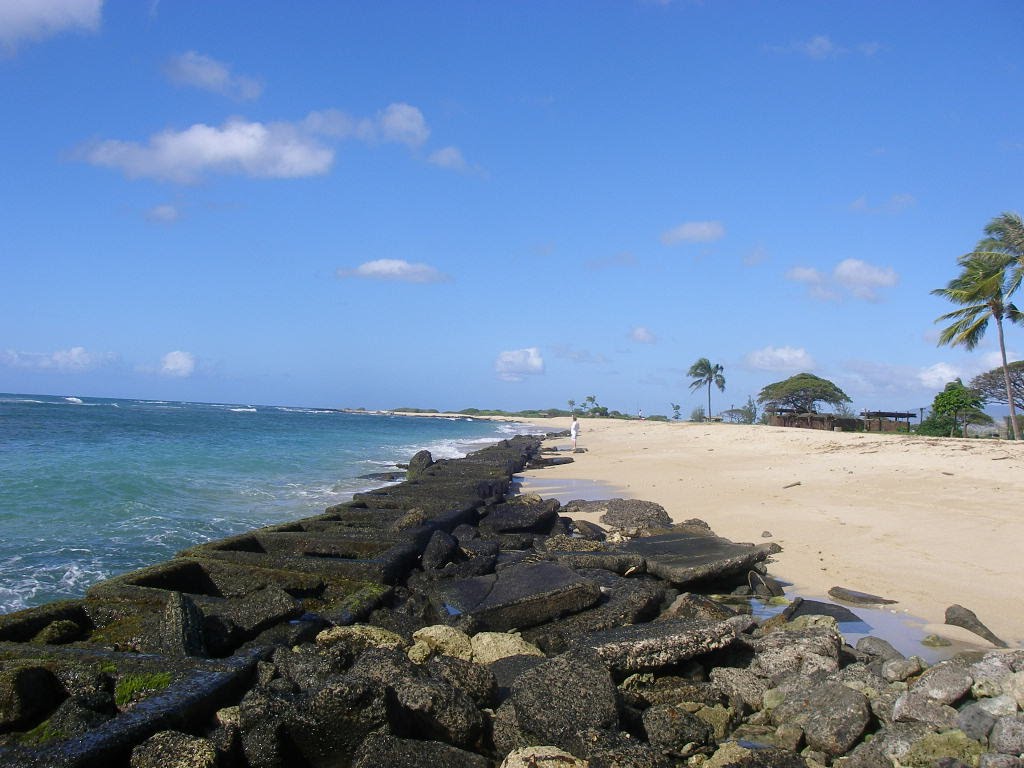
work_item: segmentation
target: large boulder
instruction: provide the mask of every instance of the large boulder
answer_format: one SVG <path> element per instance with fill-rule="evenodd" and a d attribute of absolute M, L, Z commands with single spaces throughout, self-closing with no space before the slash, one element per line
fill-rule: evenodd
<path fill-rule="evenodd" d="M 682 705 L 659 705 L 648 708 L 643 714 L 642 718 L 644 727 L 651 745 L 663 753 L 680 758 L 686 758 L 700 750 L 714 744 L 714 737 L 712 728 Z"/>
<path fill-rule="evenodd" d="M 581 737 L 586 730 L 616 732 L 619 722 L 616 701 L 616 689 L 609 671 L 597 655 L 580 652 L 563 654 L 547 661 L 521 675 L 512 687 L 511 701 L 520 728 L 536 739 L 538 744 L 550 744 L 567 750 L 578 756 L 586 756 L 589 747 Z"/>
<path fill-rule="evenodd" d="M 601 597 L 600 586 L 593 581 L 583 578 L 565 566 L 550 562 L 514 565 L 489 575 L 438 583 L 431 597 L 440 615 L 460 615 L 473 620 L 483 629 L 502 630 L 535 626 L 562 615 L 578 612 L 595 604 Z"/>
<path fill-rule="evenodd" d="M 406 480 L 414 480 L 424 474 L 425 471 L 434 464 L 430 451 L 426 450 L 420 450 L 410 459 L 407 470 Z"/>
<path fill-rule="evenodd" d="M 743 577 L 752 566 L 766 558 L 770 552 L 770 545 L 758 545 L 738 544 L 685 524 L 665 532 L 628 540 L 618 545 L 613 551 L 638 556 L 644 560 L 647 572 L 657 576 L 680 588 L 698 582 L 704 582 L 731 577 Z"/>
<path fill-rule="evenodd" d="M 382 733 L 368 735 L 357 752 L 353 768 L 437 768 L 441 766 L 448 768 L 492 768 L 491 761 L 481 756 L 441 742 L 405 739 Z"/>
<path fill-rule="evenodd" d="M 66 695 L 57 678 L 46 667 L 27 665 L 0 671 L 0 732 L 25 729 L 34 725 L 58 706 Z"/>
<path fill-rule="evenodd" d="M 801 695 L 792 695 L 772 711 L 772 720 L 778 725 L 786 723 L 797 725 L 803 729 L 808 745 L 833 757 L 841 755 L 849 750 L 859 741 L 871 719 L 871 714 L 867 698 L 863 695 L 840 683 L 829 681 L 808 690 Z"/>
<path fill-rule="evenodd" d="M 617 672 L 638 672 L 662 669 L 701 655 L 730 646 L 737 640 L 738 635 L 754 624 L 751 618 L 744 616 L 737 616 L 721 622 L 713 623 L 691 622 L 677 619 L 627 626 L 592 633 L 574 641 L 573 648 L 593 650 L 609 668 Z"/>

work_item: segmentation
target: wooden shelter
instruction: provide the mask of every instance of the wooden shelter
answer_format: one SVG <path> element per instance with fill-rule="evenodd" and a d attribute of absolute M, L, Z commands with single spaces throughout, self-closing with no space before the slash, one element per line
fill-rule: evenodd
<path fill-rule="evenodd" d="M 865 431 L 872 432 L 910 432 L 910 420 L 919 414 L 909 412 L 863 411 L 861 415 L 863 419 Z"/>

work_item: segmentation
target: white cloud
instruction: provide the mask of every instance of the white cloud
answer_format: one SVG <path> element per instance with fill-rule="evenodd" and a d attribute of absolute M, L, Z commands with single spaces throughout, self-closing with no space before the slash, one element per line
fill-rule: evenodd
<path fill-rule="evenodd" d="M 528 375 L 538 375 L 544 373 L 544 361 L 537 346 L 523 349 L 504 351 L 499 354 L 495 362 L 495 370 L 499 379 L 512 382 L 521 381 Z"/>
<path fill-rule="evenodd" d="M 664 232 L 661 236 L 661 242 L 665 245 L 673 245 L 684 242 L 711 242 L 721 239 L 725 234 L 725 229 L 719 221 L 695 221 L 684 223 Z"/>
<path fill-rule="evenodd" d="M 241 100 L 257 99 L 262 93 L 263 86 L 258 80 L 245 76 L 232 74 L 229 67 L 225 64 L 195 51 L 188 51 L 170 59 L 165 67 L 166 76 L 175 84 L 194 87 Z"/>
<path fill-rule="evenodd" d="M 393 259 L 380 259 L 363 263 L 352 270 L 338 269 L 336 273 L 337 277 L 344 278 L 355 277 L 360 278 L 415 283 L 427 283 L 448 282 L 452 278 L 433 267 L 422 263 L 411 263 L 405 260 Z"/>
<path fill-rule="evenodd" d="M 327 173 L 333 162 L 334 150 L 323 146 L 288 123 L 267 124 L 231 119 L 220 128 L 198 123 L 182 131 L 167 130 L 152 136 L 147 144 L 114 140 L 102 141 L 86 149 L 83 157 L 94 165 L 119 169 L 131 178 L 146 177 L 185 183 L 197 181 L 207 172 L 214 172 L 273 178 L 293 178 Z"/>
<path fill-rule="evenodd" d="M 260 178 L 293 178 L 320 175 L 329 172 L 335 157 L 335 149 L 323 143 L 325 139 L 399 143 L 414 148 L 426 141 L 430 132 L 420 110 L 407 104 L 397 103 L 388 106 L 371 119 L 355 119 L 338 110 L 314 111 L 301 121 L 264 123 L 232 118 L 219 127 L 198 123 L 180 131 L 169 129 L 153 135 L 145 143 L 117 140 L 97 141 L 80 149 L 81 158 L 94 165 L 118 169 L 131 178 L 150 178 L 181 183 L 194 183 L 209 173 L 235 174 Z"/>
<path fill-rule="evenodd" d="M 812 36 L 808 39 L 781 46 L 766 46 L 767 50 L 776 53 L 798 54 L 816 60 L 823 60 L 835 58 L 851 52 L 851 49 L 833 41 L 828 35 L 821 34 Z M 866 57 L 874 56 L 883 47 L 878 42 L 870 41 L 856 44 L 852 50 Z"/>
<path fill-rule="evenodd" d="M 111 353 L 93 353 L 80 346 L 47 353 L 22 352 L 13 350 L 0 350 L 0 366 L 45 371 L 55 371 L 65 373 L 87 371 L 114 362 L 117 357 Z"/>
<path fill-rule="evenodd" d="M 877 290 L 881 288 L 894 287 L 898 281 L 898 275 L 891 267 L 881 268 L 857 259 L 845 259 L 835 267 L 833 275 L 835 281 L 857 298 L 869 301 L 877 301 Z"/>
<path fill-rule="evenodd" d="M 0 0 L 0 46 L 12 52 L 20 41 L 38 41 L 65 31 L 96 31 L 100 26 L 103 0 Z"/>
<path fill-rule="evenodd" d="M 830 276 L 812 267 L 796 266 L 787 271 L 785 279 L 807 285 L 810 296 L 820 300 L 838 300 L 841 296 L 836 289 L 841 289 L 856 298 L 867 301 L 878 301 L 878 289 L 893 287 L 898 283 L 899 275 L 890 267 L 882 268 L 857 259 L 845 259 L 835 266 Z"/>
<path fill-rule="evenodd" d="M 797 282 L 813 285 L 821 284 L 825 281 L 825 277 L 819 270 L 809 267 L 793 267 L 785 275 L 786 279 Z"/>
<path fill-rule="evenodd" d="M 779 347 L 768 346 L 751 352 L 746 356 L 746 363 L 749 367 L 762 370 L 777 371 L 808 371 L 814 367 L 815 363 L 810 354 L 803 348 L 796 348 L 787 346 Z"/>
<path fill-rule="evenodd" d="M 610 361 L 603 354 L 597 353 L 593 353 L 587 350 L 581 350 L 575 349 L 568 345 L 554 345 L 552 350 L 556 357 L 569 360 L 575 363 L 582 364 L 606 364 Z"/>
<path fill-rule="evenodd" d="M 175 205 L 167 204 L 162 204 L 153 207 L 146 212 L 146 219 L 152 222 L 169 224 L 177 221 L 180 217 L 180 211 Z"/>
<path fill-rule="evenodd" d="M 403 103 L 393 103 L 387 107 L 379 114 L 377 119 L 382 140 L 401 143 L 411 146 L 419 146 L 426 142 L 431 133 L 420 110 L 410 105 Z"/>
<path fill-rule="evenodd" d="M 643 326 L 635 326 L 630 331 L 629 336 L 632 341 L 639 343 L 652 344 L 657 341 L 656 335 L 647 328 Z"/>
<path fill-rule="evenodd" d="M 188 352 L 178 350 L 169 352 L 162 357 L 159 371 L 161 375 L 180 378 L 185 378 L 190 376 L 194 372 L 196 365 L 196 361 L 194 355 Z"/>
<path fill-rule="evenodd" d="M 469 167 L 459 149 L 453 146 L 449 146 L 432 152 L 427 158 L 427 162 L 442 168 L 459 171 L 466 171 Z"/>
<path fill-rule="evenodd" d="M 939 362 L 927 368 L 922 369 L 917 373 L 917 377 L 922 386 L 929 389 L 937 389 L 941 390 L 947 383 L 961 376 L 961 372 L 956 368 L 946 363 Z"/>
<path fill-rule="evenodd" d="M 871 214 L 898 214 L 916 205 L 917 201 L 915 196 L 909 193 L 897 193 L 892 195 L 884 202 L 879 205 L 872 205 L 866 196 L 861 196 L 850 203 L 849 207 L 852 211 Z"/>

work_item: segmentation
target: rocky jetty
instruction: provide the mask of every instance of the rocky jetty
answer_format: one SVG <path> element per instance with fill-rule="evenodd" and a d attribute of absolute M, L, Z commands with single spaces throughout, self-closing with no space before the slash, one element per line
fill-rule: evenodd
<path fill-rule="evenodd" d="M 540 457 L 539 439 L 511 439 L 458 460 L 436 462 L 422 453 L 412 458 L 406 482 L 363 494 L 320 515 L 197 546 L 167 562 L 99 583 L 81 600 L 65 601 L 0 617 L 0 765 L 261 768 L 430 767 L 470 768 L 736 766 L 1020 766 L 1024 745 L 1024 650 L 998 650 L 928 666 L 871 636 L 849 647 L 825 604 L 801 600 L 771 619 L 756 622 L 739 596 L 778 591 L 765 566 L 774 545 L 737 544 L 718 537 L 699 519 L 675 525 L 657 504 L 619 500 L 569 503 L 510 494 L 512 475 Z M 573 509 L 601 512 L 602 526 L 572 520 Z"/>

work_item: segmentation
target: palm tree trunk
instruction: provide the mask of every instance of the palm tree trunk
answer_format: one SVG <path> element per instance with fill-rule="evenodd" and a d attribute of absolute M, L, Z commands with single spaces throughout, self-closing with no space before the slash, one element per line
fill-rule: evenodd
<path fill-rule="evenodd" d="M 706 416 L 706 421 L 710 421 L 711 417 L 711 382 L 709 379 L 708 386 L 708 408 Z"/>
<path fill-rule="evenodd" d="M 1010 377 L 1005 348 L 1002 321 L 1001 317 L 995 316 L 996 320 L 1005 386 L 1006 386 L 1012 429 L 1015 442 L 1021 440 L 1020 429 L 1017 419 L 1014 398 L 1014 393 Z"/>

